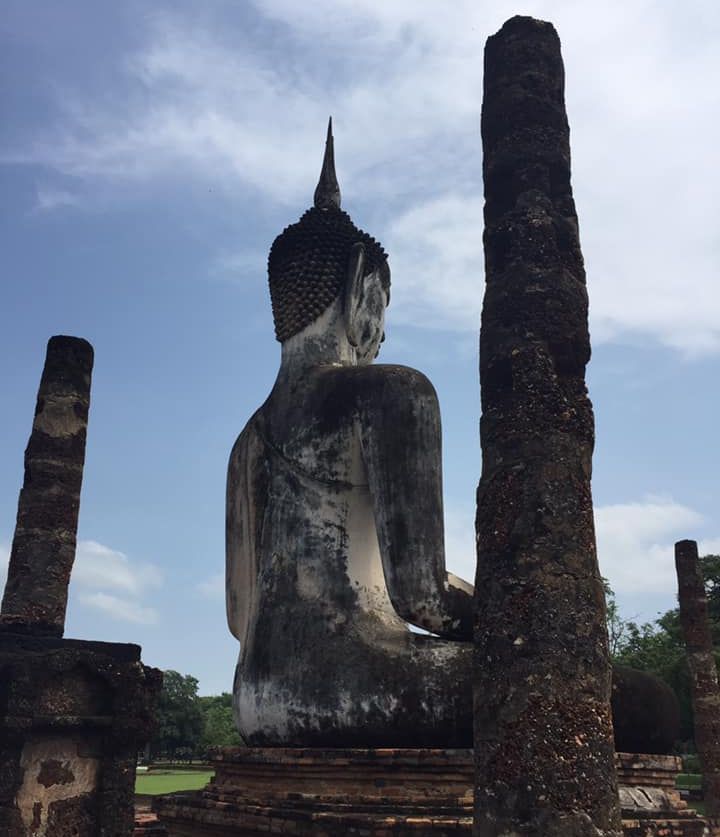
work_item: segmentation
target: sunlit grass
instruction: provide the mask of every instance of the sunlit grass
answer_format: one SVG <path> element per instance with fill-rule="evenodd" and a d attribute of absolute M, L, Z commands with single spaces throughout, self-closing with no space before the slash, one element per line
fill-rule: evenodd
<path fill-rule="evenodd" d="M 151 795 L 156 795 L 181 791 L 199 790 L 205 786 L 213 775 L 213 771 L 165 770 L 154 770 L 147 773 L 137 775 L 135 789 L 136 794 Z"/>

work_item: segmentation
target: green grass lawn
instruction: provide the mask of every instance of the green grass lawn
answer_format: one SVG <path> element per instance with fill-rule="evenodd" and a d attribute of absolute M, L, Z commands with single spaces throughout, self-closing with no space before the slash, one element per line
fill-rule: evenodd
<path fill-rule="evenodd" d="M 682 773 L 677 776 L 676 783 L 676 787 L 681 790 L 699 790 L 702 786 L 702 774 Z M 704 815 L 705 811 L 705 805 L 702 800 L 688 799 L 688 806 L 696 810 L 700 815 Z"/>
<path fill-rule="evenodd" d="M 702 785 L 702 774 L 682 773 L 677 775 L 676 784 L 677 787 L 683 789 L 699 789 Z"/>
<path fill-rule="evenodd" d="M 213 775 L 213 771 L 161 770 L 144 773 L 137 773 L 135 789 L 136 794 L 157 795 L 179 791 L 198 790 L 204 787 Z"/>

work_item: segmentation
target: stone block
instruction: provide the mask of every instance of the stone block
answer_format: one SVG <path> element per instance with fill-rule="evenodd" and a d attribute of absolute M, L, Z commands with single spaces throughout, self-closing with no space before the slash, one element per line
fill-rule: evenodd
<path fill-rule="evenodd" d="M 132 832 L 134 815 L 133 801 L 137 752 L 149 737 L 152 728 L 154 703 L 161 685 L 162 673 L 141 664 L 139 646 L 0 633 L 0 834 L 7 837 L 126 837 Z"/>

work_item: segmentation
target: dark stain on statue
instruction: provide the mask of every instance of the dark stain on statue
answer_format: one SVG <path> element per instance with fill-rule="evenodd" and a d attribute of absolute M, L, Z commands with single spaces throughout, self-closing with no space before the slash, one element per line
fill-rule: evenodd
<path fill-rule="evenodd" d="M 68 784 L 74 781 L 75 777 L 67 762 L 62 762 L 55 759 L 52 759 L 42 762 L 37 781 L 46 787 L 50 787 L 59 784 Z"/>

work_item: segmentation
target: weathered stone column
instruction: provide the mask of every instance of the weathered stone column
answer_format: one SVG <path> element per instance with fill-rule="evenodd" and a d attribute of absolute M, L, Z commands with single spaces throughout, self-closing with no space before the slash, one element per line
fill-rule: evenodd
<path fill-rule="evenodd" d="M 46 359 L 38 394 L 32 433 L 25 452 L 25 477 L 19 500 L 17 519 L 0 619 L 0 625 L 13 631 L 60 637 L 63 633 L 70 575 L 75 557 L 77 527 L 85 451 L 93 354 L 92 346 L 84 339 L 55 335 L 48 342 Z"/>
<path fill-rule="evenodd" d="M 675 560 L 678 582 L 678 593 L 680 620 L 685 643 L 688 665 L 691 676 L 695 742 L 703 769 L 703 786 L 707 817 L 720 818 L 720 689 L 708 615 L 705 585 L 699 561 L 697 542 L 690 540 L 684 540 L 675 544 Z"/>
<path fill-rule="evenodd" d="M 475 836 L 520 835 L 548 837 L 621 834 L 610 709 L 610 673 L 603 589 L 597 565 L 590 480 L 595 423 L 583 376 L 590 356 L 585 278 L 570 180 L 569 130 L 564 105 L 564 75 L 559 39 L 551 24 L 516 16 L 486 43 L 482 123 L 484 156 L 486 285 L 480 345 L 483 468 L 478 494 L 477 530 L 478 546 L 475 693 Z"/>

